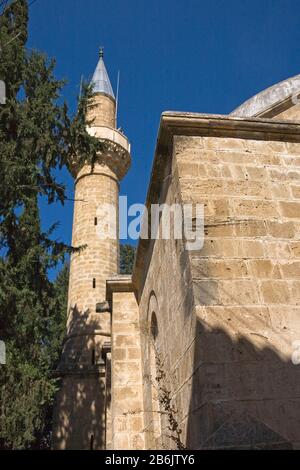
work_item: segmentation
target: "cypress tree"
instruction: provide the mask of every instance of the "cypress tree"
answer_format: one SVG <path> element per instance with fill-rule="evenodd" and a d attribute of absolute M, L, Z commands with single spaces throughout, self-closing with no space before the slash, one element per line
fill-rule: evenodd
<path fill-rule="evenodd" d="M 0 145 L 1 151 L 0 168 L 0 340 L 5 341 L 7 354 L 6 365 L 0 365 L 0 446 L 4 448 L 22 449 L 29 448 L 46 448 L 50 446 L 52 406 L 57 384 L 53 372 L 58 361 L 65 325 L 68 270 L 66 266 L 54 284 L 48 279 L 48 271 L 75 249 L 53 240 L 54 225 L 45 234 L 41 229 L 38 201 L 40 197 L 47 198 L 49 204 L 58 201 L 64 203 L 66 197 L 64 185 L 58 182 L 53 172 L 75 158 L 94 162 L 101 146 L 98 141 L 86 132 L 85 112 L 92 90 L 85 86 L 75 116 L 69 117 L 67 104 L 58 104 L 64 83 L 56 79 L 54 73 L 55 63 L 36 51 L 30 52 L 26 49 L 28 18 L 28 4 L 26 0 L 19 0 L 11 3 L 0 16 L 0 79 L 6 83 L 6 105 L 0 105 Z"/>
<path fill-rule="evenodd" d="M 132 274 L 133 267 L 134 263 L 135 253 L 136 252 L 135 247 L 129 244 L 121 244 L 120 247 L 120 273 L 123 274 Z"/>

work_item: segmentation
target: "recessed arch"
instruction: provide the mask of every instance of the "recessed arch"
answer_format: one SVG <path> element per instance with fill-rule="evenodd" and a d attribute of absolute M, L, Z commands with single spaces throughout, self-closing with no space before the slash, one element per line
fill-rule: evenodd
<path fill-rule="evenodd" d="M 154 292 L 152 291 L 149 297 L 147 318 L 148 326 L 148 361 L 150 380 L 150 389 L 151 397 L 150 401 L 151 409 L 151 416 L 149 430 L 150 436 L 150 440 L 155 446 L 157 448 L 158 443 L 161 439 L 161 416 L 159 396 L 159 392 L 161 385 L 158 380 L 159 372 L 157 368 L 159 349 L 159 321 L 158 323 L 159 310 L 157 298 Z"/>

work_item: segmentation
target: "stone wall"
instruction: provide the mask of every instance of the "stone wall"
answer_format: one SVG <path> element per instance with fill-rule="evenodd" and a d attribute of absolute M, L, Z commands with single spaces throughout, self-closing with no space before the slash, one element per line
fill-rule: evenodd
<path fill-rule="evenodd" d="M 191 395 L 190 387 L 187 381 L 192 372 L 194 354 L 193 343 L 195 338 L 196 324 L 193 312 L 193 297 L 192 286 L 188 256 L 182 241 L 172 239 L 168 240 L 159 239 L 151 241 L 141 256 L 146 263 L 141 278 L 141 284 L 139 290 L 139 301 L 140 321 L 142 336 L 142 350 L 144 393 L 144 406 L 146 449 L 175 449 L 179 447 L 178 434 L 169 430 L 170 421 L 174 418 L 178 429 L 183 434 L 179 437 L 184 443 L 188 411 L 184 405 L 189 402 Z M 159 172 L 163 182 L 155 193 L 157 198 L 154 202 L 162 204 L 180 203 L 180 199 L 176 161 L 168 165 Z M 176 408 L 176 412 L 170 412 L 169 405 Z M 171 234 L 174 227 L 171 223 Z M 169 395 L 171 402 L 166 400 Z"/>
<path fill-rule="evenodd" d="M 191 449 L 204 448 L 299 448 L 300 384 L 299 368 L 291 362 L 300 337 L 300 144 L 296 142 L 296 125 L 259 120 L 246 121 L 210 116 L 167 113 L 161 127 L 147 203 L 203 203 L 205 210 L 205 241 L 202 250 L 186 252 L 180 239 L 140 241 L 133 278 L 137 287 L 142 336 L 143 388 L 146 438 L 146 448 L 174 448 L 183 445 Z M 168 430 L 168 413 L 170 409 L 180 435 Z M 160 400 L 158 390 L 170 398 L 168 410 Z"/>
<path fill-rule="evenodd" d="M 112 297 L 112 387 L 111 391 L 112 429 L 112 449 L 118 450 L 122 449 L 133 450 L 139 450 L 144 449 L 145 444 L 144 433 L 144 422 L 142 388 L 141 352 L 140 335 L 140 331 L 138 317 L 138 307 L 133 291 L 113 292 Z M 115 279 L 112 284 L 108 280 L 108 284 L 112 285 L 116 283 Z"/>
<path fill-rule="evenodd" d="M 205 241 L 203 249 L 197 252 L 189 252 L 193 280 L 197 329 L 193 362 L 193 374 L 190 379 L 191 399 L 187 396 L 183 402 L 183 414 L 189 413 L 187 428 L 187 441 L 190 448 L 211 447 L 298 447 L 300 439 L 299 423 L 300 409 L 300 368 L 292 364 L 293 342 L 300 338 L 300 144 L 267 140 L 262 140 L 213 137 L 176 137 L 175 146 L 183 202 L 203 203 L 205 207 Z"/>
<path fill-rule="evenodd" d="M 98 372 L 95 367 L 85 368 L 82 374 L 80 371 L 64 374 L 61 378 L 63 386 L 61 387 L 57 396 L 54 417 L 54 425 L 52 443 L 53 448 L 57 450 L 100 450 L 105 448 L 105 379 L 104 368 L 99 367 Z"/>

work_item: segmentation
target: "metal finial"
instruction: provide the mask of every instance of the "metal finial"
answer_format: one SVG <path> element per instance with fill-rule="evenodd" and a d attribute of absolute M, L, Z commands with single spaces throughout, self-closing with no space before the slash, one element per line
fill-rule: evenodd
<path fill-rule="evenodd" d="M 102 58 L 103 58 L 104 54 L 104 47 L 100 47 L 99 52 L 99 57 Z"/>

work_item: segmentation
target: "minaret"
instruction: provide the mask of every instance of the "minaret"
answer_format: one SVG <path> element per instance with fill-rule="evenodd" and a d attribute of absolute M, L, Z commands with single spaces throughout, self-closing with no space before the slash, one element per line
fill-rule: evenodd
<path fill-rule="evenodd" d="M 89 103 L 87 119 L 91 123 L 88 132 L 103 142 L 103 150 L 99 153 L 98 160 L 93 169 L 88 163 L 80 166 L 76 162 L 72 163 L 71 170 L 75 180 L 75 198 L 72 240 L 72 247 L 86 246 L 83 250 L 71 256 L 68 303 L 67 335 L 65 339 L 62 359 L 59 368 L 59 375 L 61 379 L 61 387 L 57 397 L 57 402 L 54 418 L 53 447 L 60 449 L 106 449 L 106 409 L 109 405 L 109 384 L 107 378 L 107 368 L 105 364 L 105 350 L 109 347 L 111 331 L 111 321 L 109 309 L 104 305 L 106 292 L 106 279 L 112 275 L 118 273 L 119 250 L 118 229 L 118 209 L 119 183 L 130 167 L 130 145 L 127 139 L 116 127 L 116 101 L 103 59 L 103 49 L 100 49 L 100 58 L 92 79 L 95 94 Z M 108 204 L 115 207 L 115 232 L 108 240 L 101 237 L 103 207 Z"/>

